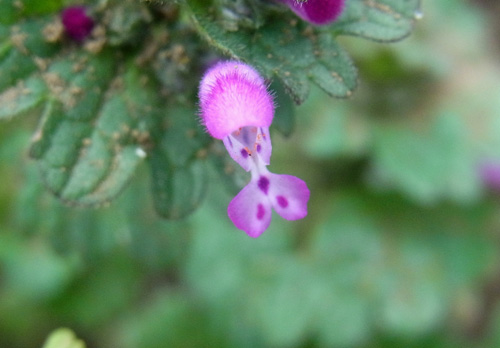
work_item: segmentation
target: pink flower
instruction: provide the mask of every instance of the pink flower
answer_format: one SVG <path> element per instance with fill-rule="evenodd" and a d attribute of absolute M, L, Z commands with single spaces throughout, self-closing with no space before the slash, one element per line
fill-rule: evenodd
<path fill-rule="evenodd" d="M 345 0 L 309 0 L 300 2 L 296 0 L 279 0 L 288 5 L 292 11 L 293 11 L 304 20 L 316 25 L 326 25 L 331 23 L 337 19 L 343 11 Z"/>
<path fill-rule="evenodd" d="M 200 84 L 199 94 L 202 120 L 208 131 L 214 137 L 222 140 L 231 157 L 247 171 L 251 171 L 251 180 L 228 205 L 228 215 L 236 227 L 244 231 L 251 237 L 258 237 L 267 229 L 271 222 L 272 208 L 281 216 L 288 220 L 296 220 L 307 216 L 307 204 L 310 194 L 305 182 L 293 176 L 273 174 L 267 170 L 270 160 L 272 148 L 269 130 L 274 114 L 273 98 L 267 90 L 265 82 L 255 69 L 241 62 L 231 61 L 219 63 L 207 71 Z"/>
<path fill-rule="evenodd" d="M 92 30 L 94 25 L 94 21 L 91 17 L 87 16 L 86 12 L 85 7 L 79 6 L 75 6 L 73 7 L 69 7 L 63 10 L 61 14 L 61 19 L 67 35 L 76 41 L 82 41 L 88 37 Z"/>

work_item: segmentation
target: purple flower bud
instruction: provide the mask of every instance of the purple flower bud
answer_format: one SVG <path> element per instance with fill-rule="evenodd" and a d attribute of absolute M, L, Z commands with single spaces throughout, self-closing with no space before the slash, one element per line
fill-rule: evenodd
<path fill-rule="evenodd" d="M 66 34 L 71 38 L 76 41 L 80 42 L 87 38 L 93 29 L 94 23 L 93 19 L 86 14 L 85 7 L 79 6 L 75 6 L 73 7 L 69 7 L 63 10 L 61 14 L 62 22 L 65 29 Z"/>
<path fill-rule="evenodd" d="M 295 0 L 279 0 L 288 5 L 292 11 L 293 11 L 304 20 L 316 25 L 326 25 L 331 23 L 337 19 L 343 11 L 345 0 L 308 0 L 304 2 L 299 2 Z"/>
<path fill-rule="evenodd" d="M 269 130 L 274 114 L 274 106 L 272 97 L 268 91 L 262 78 L 253 68 L 243 63 L 231 61 L 218 63 L 207 72 L 201 81 L 199 93 L 202 120 L 210 134 L 214 137 L 222 140 L 231 157 L 247 171 L 251 171 L 252 179 L 228 205 L 228 215 L 236 227 L 244 231 L 251 237 L 258 237 L 267 229 L 271 221 L 272 209 L 287 220 L 301 219 L 307 215 L 307 204 L 310 194 L 305 182 L 298 178 L 288 175 L 278 175 L 269 172 L 266 167 L 270 162 L 272 147 Z"/>

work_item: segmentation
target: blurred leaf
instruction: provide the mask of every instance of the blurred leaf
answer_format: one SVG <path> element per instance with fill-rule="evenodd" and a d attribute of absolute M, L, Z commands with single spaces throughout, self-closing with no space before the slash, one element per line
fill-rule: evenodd
<path fill-rule="evenodd" d="M 14 293 L 21 296 L 26 300 L 33 300 L 40 301 L 55 298 L 70 281 L 76 268 L 75 260 L 68 258 L 64 258 L 58 255 L 51 250 L 48 244 L 41 241 L 34 240 L 29 244 L 24 244 L 22 239 L 10 238 L 3 236 L 0 240 L 0 260 L 3 266 L 3 272 L 6 288 Z"/>
<path fill-rule="evenodd" d="M 201 305 L 195 299 L 188 296 L 186 292 L 180 291 L 171 291 L 163 289 L 157 293 L 134 314 L 127 318 L 122 328 L 123 333 L 120 347 L 133 348 L 137 347 L 146 348 L 163 348 L 166 344 L 170 347 L 226 347 L 223 336 L 216 338 L 211 330 L 211 324 Z"/>
<path fill-rule="evenodd" d="M 118 194 L 134 173 L 136 167 L 147 155 L 140 147 L 140 143 L 146 141 L 148 137 L 144 123 L 150 113 L 156 112 L 156 97 L 154 92 L 147 93 L 151 87 L 146 76 L 144 76 L 131 64 L 123 66 L 124 71 L 120 71 L 123 77 L 113 77 L 117 69 L 113 67 L 116 57 L 108 51 L 97 56 L 89 55 L 59 60 L 50 66 L 44 77 L 52 95 L 46 105 L 40 128 L 35 135 L 31 150 L 31 156 L 38 160 L 46 184 L 52 192 L 66 202 L 91 205 L 102 203 L 109 200 Z"/>
<path fill-rule="evenodd" d="M 206 205 L 193 216 L 194 226 L 191 245 L 188 254 L 186 274 L 188 283 L 210 306 L 210 316 L 227 329 L 221 328 L 220 333 L 229 340 L 231 346 L 245 347 L 260 346 L 268 346 L 271 338 L 262 336 L 262 332 L 268 333 L 272 338 L 273 343 L 289 343 L 306 331 L 303 325 L 308 323 L 308 317 L 292 315 L 294 309 L 298 309 L 308 311 L 307 304 L 301 301 L 305 298 L 294 298 L 292 302 L 287 301 L 297 293 L 309 297 L 307 281 L 300 280 L 304 288 L 297 289 L 296 282 L 299 276 L 295 276 L 294 259 L 289 257 L 290 229 L 292 225 L 277 218 L 272 223 L 273 231 L 250 243 L 243 231 L 235 230 L 225 212 L 230 199 L 221 188 L 222 183 L 211 190 L 210 203 Z M 280 278 L 279 270 L 288 269 L 288 273 Z M 279 294 L 292 284 L 287 293 Z M 289 307 L 279 307 L 285 302 Z M 285 327 L 289 323 L 293 326 Z"/>
<path fill-rule="evenodd" d="M 349 304 L 365 302 L 364 306 L 377 305 L 359 310 L 366 315 L 376 313 L 373 317 L 366 316 L 364 322 L 358 319 L 358 329 L 352 331 L 353 335 L 347 338 L 343 344 L 354 341 L 362 335 L 361 326 L 367 330 L 374 326 L 389 335 L 410 338 L 430 333 L 444 321 L 454 299 L 463 291 L 472 291 L 488 264 L 494 259 L 495 247 L 491 246 L 486 227 L 486 218 L 490 212 L 486 204 L 467 208 L 444 206 L 433 209 L 417 207 L 396 196 L 390 195 L 377 196 L 357 193 L 350 191 L 338 196 L 326 222 L 312 245 L 318 256 L 324 260 L 324 271 L 331 275 L 331 293 L 336 295 L 329 298 L 327 303 L 339 296 L 344 296 L 332 309 L 331 315 L 335 317 L 335 313 L 350 313 Z M 333 321 L 324 335 L 332 340 L 328 344 L 340 343 L 337 335 L 329 336 L 328 332 L 338 325 L 338 321 Z M 470 278 L 470 263 L 474 264 L 474 277 Z M 456 262 L 456 258 L 467 258 L 468 262 Z M 325 273 L 321 279 L 328 280 Z M 369 319 L 375 321 L 371 324 L 367 323 Z M 452 243 L 455 247 L 447 248 Z M 470 244 L 472 238 L 475 242 Z"/>
<path fill-rule="evenodd" d="M 338 21 L 335 22 L 330 26 L 337 35 L 353 35 L 378 41 L 396 41 L 408 36 L 413 28 L 414 21 L 422 16 L 420 8 L 420 0 L 350 0 L 346 2 L 345 9 Z"/>
<path fill-rule="evenodd" d="M 106 37 L 108 42 L 111 46 L 128 45 L 139 45 L 141 40 L 143 40 L 147 30 L 146 23 L 151 22 L 152 18 L 151 14 L 140 2 L 132 1 L 108 1 L 108 6 L 114 10 L 107 12 L 105 20 L 107 27 Z"/>
<path fill-rule="evenodd" d="M 177 101 L 194 105 L 200 79 L 207 67 L 214 63 L 218 58 L 205 44 L 200 36 L 192 26 L 177 26 L 170 28 L 162 24 L 157 27 L 153 33 L 154 39 L 151 43 L 150 50 L 154 48 L 158 50 L 151 64 L 156 77 L 163 88 L 161 91 L 162 96 L 171 102 Z M 193 59 L 198 56 L 201 59 Z M 139 59 L 148 57 L 141 56 Z"/>
<path fill-rule="evenodd" d="M 188 0 L 188 4 L 193 14 L 193 18 L 199 30 L 211 45 L 219 49 L 225 54 L 233 58 L 245 61 L 255 66 L 268 78 L 275 77 L 279 78 L 296 103 L 299 104 L 305 100 L 309 93 L 309 79 L 330 95 L 340 97 L 349 96 L 356 86 L 357 73 L 348 55 L 337 43 L 331 34 L 313 29 L 300 22 L 292 26 L 287 18 L 277 18 L 270 20 L 258 30 L 247 29 L 229 32 L 219 25 L 206 1 L 195 0 Z"/>
<path fill-rule="evenodd" d="M 296 114 L 292 99 L 286 93 L 284 88 L 282 84 L 277 81 L 273 81 L 269 87 L 270 91 L 274 94 L 274 102 L 276 105 L 275 116 L 273 120 L 273 127 L 279 131 L 282 135 L 286 136 L 290 136 L 294 130 Z"/>
<path fill-rule="evenodd" d="M 229 194 L 234 196 L 248 183 L 248 173 L 243 170 L 228 154 L 222 142 L 216 142 L 212 146 L 211 150 L 209 153 L 209 160 L 217 175 L 218 180 L 224 185 Z"/>
<path fill-rule="evenodd" d="M 0 75 L 2 78 L 0 81 L 0 86 L 3 95 L 7 89 L 11 88 L 17 84 L 19 80 L 26 78 L 36 71 L 36 66 L 32 59 L 18 50 L 12 47 L 10 43 L 4 43 L 7 47 L 1 58 L 0 65 Z M 6 98 L 4 95 L 2 98 Z"/>
<path fill-rule="evenodd" d="M 330 159 L 336 156 L 360 156 L 365 154 L 369 149 L 371 134 L 371 124 L 364 113 L 356 111 L 357 101 L 332 100 L 322 103 L 314 96 L 300 107 L 300 111 L 307 124 L 307 128 L 301 138 L 303 141 L 303 145 L 310 156 L 322 159 Z"/>
<path fill-rule="evenodd" d="M 268 6 L 276 6 L 277 4 L 262 2 L 258 2 L 246 0 L 215 0 L 216 5 L 217 17 L 224 29 L 231 31 L 236 31 L 242 28 L 251 28 L 255 29 L 260 27 L 265 20 L 264 12 L 262 9 Z"/>
<path fill-rule="evenodd" d="M 37 77 L 32 77 L 26 80 L 18 82 L 16 86 L 8 88 L 0 94 L 0 104 L 2 107 L 0 110 L 0 119 L 11 118 L 31 111 L 43 102 L 47 92 L 47 88 L 41 79 Z"/>
<path fill-rule="evenodd" d="M 51 303 L 51 310 L 66 321 L 75 320 L 83 327 L 89 330 L 96 330 L 109 321 L 122 315 L 132 304 L 140 291 L 142 270 L 134 263 L 132 258 L 118 252 L 108 252 L 108 254 L 88 261 L 85 270 L 79 273 L 65 290 L 64 294 Z"/>
<path fill-rule="evenodd" d="M 63 4 L 63 0 L 46 0 L 42 1 L 36 0 L 24 0 L 20 1 L 10 0 L 0 0 L 0 7 L 3 11 L 0 11 L 0 23 L 4 23 L 9 24 L 15 22 L 25 16 L 40 15 L 51 13 L 56 11 L 61 8 Z"/>
<path fill-rule="evenodd" d="M 163 217 L 171 219 L 179 219 L 185 217 L 194 211 L 200 204 L 205 195 L 208 181 L 206 171 L 202 162 L 198 161 L 194 161 L 183 167 L 177 168 L 173 167 L 166 162 L 164 158 L 152 154 L 151 162 L 153 185 L 154 201 L 157 212 Z"/>
<path fill-rule="evenodd" d="M 42 348 L 85 348 L 86 346 L 84 342 L 76 337 L 75 333 L 71 330 L 66 328 L 59 328 L 52 332 L 45 342 Z"/>
<path fill-rule="evenodd" d="M 40 105 L 47 95 L 47 91 L 38 72 L 46 64 L 46 60 L 57 52 L 59 46 L 47 42 L 43 36 L 44 27 L 50 24 L 49 19 L 35 19 L 37 20 L 24 21 L 13 27 L 1 27 L 0 32 L 0 102 L 3 107 L 0 113 L 0 120 L 26 114 Z"/>
<path fill-rule="evenodd" d="M 302 263 L 289 259 L 284 259 L 285 263 L 280 267 L 274 278 L 267 283 L 267 286 L 256 286 L 255 288 L 260 290 L 252 303 L 255 307 L 253 311 L 255 312 L 257 327 L 263 334 L 269 346 L 291 346 L 306 339 L 312 319 L 316 316 L 315 307 L 319 288 L 315 284 L 314 275 L 308 267 Z"/>
<path fill-rule="evenodd" d="M 209 138 L 202 130 L 196 119 L 196 113 L 193 109 L 177 107 L 169 110 L 164 121 L 158 125 L 153 133 L 153 138 L 156 144 L 151 154 L 150 161 L 153 186 L 154 201 L 157 211 L 161 216 L 172 219 L 180 219 L 194 211 L 200 204 L 205 195 L 208 182 L 208 175 L 202 157 Z"/>
<path fill-rule="evenodd" d="M 262 338 L 261 346 L 285 346 L 306 342 L 308 337 L 316 337 L 321 346 L 350 346 L 363 344 L 375 335 L 385 334 L 404 339 L 411 339 L 430 334 L 445 321 L 454 299 L 464 292 L 473 292 L 476 283 L 494 258 L 495 247 L 487 233 L 487 223 L 490 210 L 486 204 L 464 208 L 453 206 L 440 206 L 434 209 L 422 208 L 394 195 L 375 195 L 367 192 L 351 190 L 337 193 L 332 204 L 326 212 L 327 217 L 310 236 L 310 242 L 303 246 L 299 254 L 285 242 L 291 234 L 284 221 L 274 220 L 269 231 L 253 243 L 247 243 L 246 236 L 233 228 L 227 220 L 214 215 L 212 211 L 225 208 L 224 203 L 212 198 L 213 208 L 201 210 L 194 219 L 198 227 L 194 232 L 187 273 L 190 284 L 207 300 L 214 312 L 222 306 L 228 310 L 220 320 L 229 321 L 239 318 L 246 333 L 239 336 Z M 210 226 L 210 233 L 202 226 Z M 468 259 L 457 263 L 457 258 Z"/>
<path fill-rule="evenodd" d="M 402 190 L 415 199 L 425 203 L 434 202 L 444 197 L 448 197 L 458 201 L 469 202 L 477 198 L 480 193 L 480 185 L 476 167 L 477 163 L 467 138 L 467 129 L 460 116 L 454 113 L 445 113 L 438 116 L 434 121 L 429 130 L 417 131 L 405 127 L 385 126 L 381 127 L 376 135 L 375 144 L 375 164 L 377 172 L 389 186 L 393 186 Z"/>

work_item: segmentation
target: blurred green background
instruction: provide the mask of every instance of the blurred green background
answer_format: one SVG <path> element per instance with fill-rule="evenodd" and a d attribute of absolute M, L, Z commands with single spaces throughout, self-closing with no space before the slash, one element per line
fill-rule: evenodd
<path fill-rule="evenodd" d="M 217 174 L 213 172 L 208 196 L 199 210 L 184 221 L 168 222 L 157 217 L 152 206 L 147 168 L 144 164 L 127 190 L 110 206 L 94 210 L 65 206 L 45 190 L 35 163 L 27 158 L 27 148 L 37 120 L 31 117 L 1 124 L 0 135 L 0 348 L 41 347 L 48 334 L 60 327 L 69 327 L 91 348 L 226 347 L 500 347 L 500 190 L 480 180 L 483 163 L 500 163 L 500 48 L 497 1 L 437 0 L 423 2 L 423 16 L 411 38 L 388 46 L 353 38 L 341 39 L 360 69 L 360 86 L 350 100 L 334 100 L 317 90 L 297 110 L 295 133 L 287 139 L 274 132 L 272 172 L 295 174 L 307 182 L 312 192 L 307 219 L 291 223 L 275 217 L 268 231 L 255 241 L 233 227 L 225 212 L 231 198 Z"/>

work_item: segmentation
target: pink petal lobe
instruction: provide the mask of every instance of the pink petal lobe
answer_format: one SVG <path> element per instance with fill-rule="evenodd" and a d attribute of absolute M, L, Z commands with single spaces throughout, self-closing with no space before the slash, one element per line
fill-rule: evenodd
<path fill-rule="evenodd" d="M 272 208 L 270 203 L 266 196 L 259 189 L 256 182 L 253 179 L 249 184 L 242 189 L 233 199 L 228 206 L 228 216 L 237 228 L 242 230 L 245 232 L 251 237 L 255 238 L 260 236 L 270 225 L 272 213 Z"/>
<path fill-rule="evenodd" d="M 310 192 L 305 182 L 297 177 L 289 175 L 270 174 L 270 183 L 269 198 L 274 209 L 281 217 L 287 220 L 295 220 L 304 218 L 307 214 L 307 204 L 310 196 Z"/>

